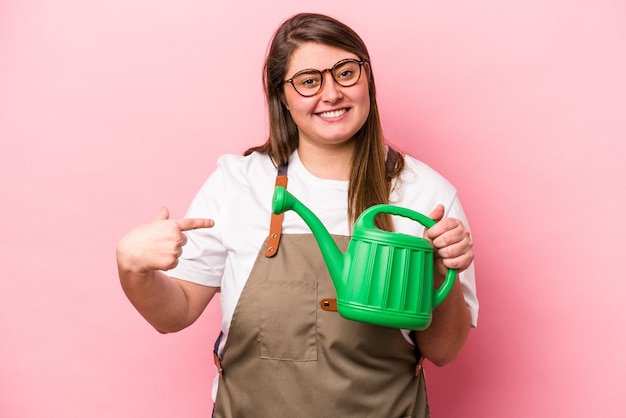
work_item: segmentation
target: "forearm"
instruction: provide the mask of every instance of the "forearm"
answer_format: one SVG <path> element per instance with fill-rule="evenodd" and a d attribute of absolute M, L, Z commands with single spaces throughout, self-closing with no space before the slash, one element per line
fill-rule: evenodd
<path fill-rule="evenodd" d="M 141 273 L 124 270 L 120 268 L 119 273 L 121 285 L 128 298 L 143 317 L 157 330 L 162 333 L 176 332 L 190 325 L 195 319 L 191 314 L 188 299 L 183 289 L 175 280 L 158 270 Z"/>
<path fill-rule="evenodd" d="M 431 325 L 426 329 L 416 333 L 416 343 L 423 356 L 438 366 L 443 366 L 456 358 L 468 337 L 471 326 L 471 321 L 469 311 L 465 303 L 461 285 L 457 278 L 451 291 L 441 304 L 434 309 Z M 436 283 L 443 283 L 443 276 L 437 271 L 435 275 Z"/>
<path fill-rule="evenodd" d="M 162 333 L 176 332 L 192 324 L 198 317 L 217 289 L 196 285 L 189 282 L 188 286 L 194 286 L 206 294 L 206 302 L 194 303 L 186 292 L 180 281 L 172 278 L 158 270 L 143 272 L 137 272 L 126 270 L 118 266 L 120 281 L 125 294 L 136 309 L 156 330 Z"/>

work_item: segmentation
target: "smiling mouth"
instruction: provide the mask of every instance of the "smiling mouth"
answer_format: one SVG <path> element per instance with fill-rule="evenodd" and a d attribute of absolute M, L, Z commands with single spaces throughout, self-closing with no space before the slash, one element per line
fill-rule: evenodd
<path fill-rule="evenodd" d="M 318 114 L 321 118 L 327 119 L 336 118 L 341 116 L 347 112 L 347 109 L 343 108 L 344 109 L 334 110 L 335 111 L 322 112 Z"/>

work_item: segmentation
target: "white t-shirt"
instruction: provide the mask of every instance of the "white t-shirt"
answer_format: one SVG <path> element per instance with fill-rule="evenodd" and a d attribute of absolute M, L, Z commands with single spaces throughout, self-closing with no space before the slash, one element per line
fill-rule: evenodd
<path fill-rule="evenodd" d="M 186 232 L 188 239 L 177 267 L 167 272 L 169 276 L 208 286 L 221 287 L 220 299 L 222 316 L 221 330 L 227 336 L 234 309 L 262 245 L 268 234 L 271 215 L 271 206 L 277 171 L 267 155 L 254 153 L 248 156 L 225 155 L 219 158 L 216 171 L 209 177 L 192 202 L 186 216 L 210 218 L 216 222 L 213 228 L 200 229 Z M 315 177 L 305 168 L 295 151 L 289 159 L 287 189 L 318 217 L 331 234 L 350 235 L 347 213 L 347 201 L 348 181 L 327 180 Z M 425 164 L 409 156 L 405 156 L 405 168 L 399 180 L 394 183 L 389 202 L 427 215 L 439 204 L 443 204 L 446 211 L 445 216 L 460 219 L 468 227 L 467 222 L 455 189 L 447 180 Z M 474 268 L 473 264 L 459 275 L 473 326 L 477 323 L 478 305 L 475 289 Z M 293 211 L 286 211 L 284 217 L 282 230 L 284 234 L 311 233 L 310 227 Z M 422 236 L 424 228 L 418 222 L 402 217 L 393 217 L 395 230 L 407 234 Z"/>

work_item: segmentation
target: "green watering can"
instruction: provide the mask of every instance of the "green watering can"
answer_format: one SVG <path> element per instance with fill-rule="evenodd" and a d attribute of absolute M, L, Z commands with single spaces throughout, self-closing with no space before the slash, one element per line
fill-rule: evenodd
<path fill-rule="evenodd" d="M 432 309 L 441 303 L 452 289 L 457 272 L 454 268 L 448 270 L 443 285 L 438 289 L 434 289 L 434 257 L 432 244 L 424 238 L 381 230 L 375 226 L 374 219 L 379 214 L 388 214 L 402 216 L 418 222 L 427 228 L 432 227 L 436 222 L 424 215 L 406 208 L 384 204 L 372 206 L 364 211 L 356 221 L 346 253 L 341 252 L 318 217 L 292 195 L 283 186 L 277 186 L 273 198 L 273 213 L 278 214 L 293 209 L 306 223 L 312 231 L 321 251 L 337 293 L 337 310 L 340 315 L 348 319 L 388 327 L 412 330 L 422 330 L 430 325 L 432 318 Z"/>

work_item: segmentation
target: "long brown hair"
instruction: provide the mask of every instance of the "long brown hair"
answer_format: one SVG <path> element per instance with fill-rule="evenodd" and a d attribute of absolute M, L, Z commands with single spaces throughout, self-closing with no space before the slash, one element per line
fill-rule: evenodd
<path fill-rule="evenodd" d="M 286 164 L 290 155 L 298 148 L 298 129 L 290 114 L 281 99 L 284 78 L 293 52 L 302 44 L 312 42 L 333 46 L 355 54 L 366 63 L 366 74 L 369 78 L 370 113 L 365 123 L 355 135 L 355 147 L 352 159 L 348 193 L 348 214 L 351 224 L 367 208 L 373 205 L 388 202 L 391 180 L 399 175 L 405 165 L 401 154 L 387 170 L 385 163 L 385 144 L 376 99 L 376 91 L 369 53 L 362 39 L 349 27 L 333 18 L 321 14 L 303 13 L 294 16 L 285 21 L 274 34 L 268 50 L 264 67 L 263 82 L 269 112 L 269 138 L 263 145 L 247 149 L 245 156 L 255 151 L 267 153 L 277 166 Z M 376 218 L 377 227 L 387 230 L 394 230 L 390 215 L 386 215 Z"/>

